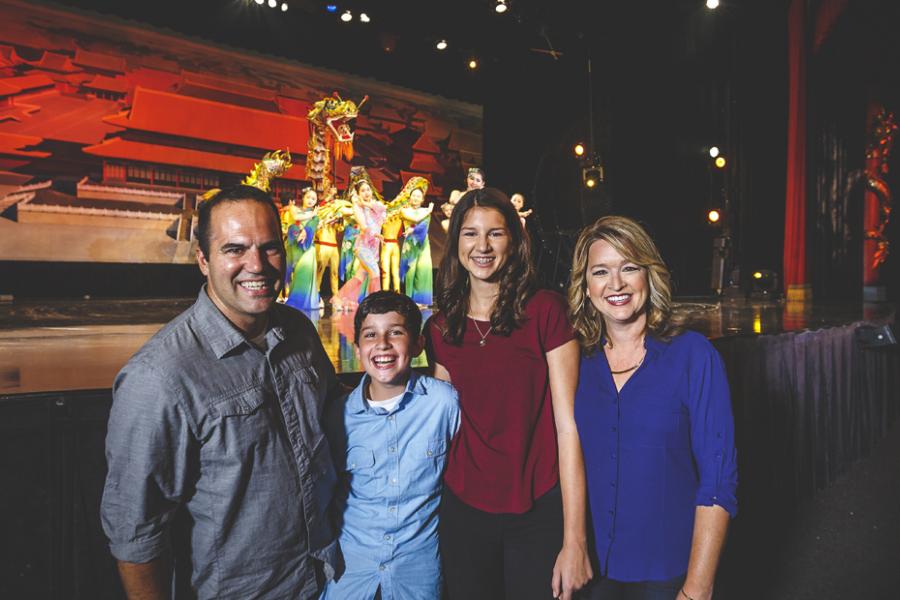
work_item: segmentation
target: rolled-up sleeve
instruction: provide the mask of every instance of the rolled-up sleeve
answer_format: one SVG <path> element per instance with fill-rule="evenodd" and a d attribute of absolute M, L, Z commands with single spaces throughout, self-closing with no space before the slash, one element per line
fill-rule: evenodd
<path fill-rule="evenodd" d="M 699 486 L 696 497 L 696 505 L 701 506 L 719 505 L 729 513 L 732 518 L 737 515 L 737 461 L 734 437 L 734 423 L 729 388 L 723 363 L 718 353 L 712 345 L 706 342 L 695 356 L 692 366 L 692 381 L 690 397 L 691 444 L 699 475 Z"/>
<path fill-rule="evenodd" d="M 106 444 L 108 471 L 101 506 L 101 517 L 103 528 L 109 540 L 111 553 L 118 560 L 137 563 L 148 562 L 165 554 L 169 548 L 168 527 L 184 496 L 191 453 L 195 443 L 188 414 L 183 404 L 162 376 L 146 364 L 128 364 L 117 377 L 113 389 L 113 404 L 110 414 Z"/>

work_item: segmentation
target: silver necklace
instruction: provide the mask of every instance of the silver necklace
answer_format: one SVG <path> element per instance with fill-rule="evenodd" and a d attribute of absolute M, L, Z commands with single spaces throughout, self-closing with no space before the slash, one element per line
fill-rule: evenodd
<path fill-rule="evenodd" d="M 486 345 L 486 337 L 492 332 L 493 326 L 491 325 L 485 333 L 482 333 L 475 319 L 470 317 L 481 339 L 478 344 L 481 348 Z"/>

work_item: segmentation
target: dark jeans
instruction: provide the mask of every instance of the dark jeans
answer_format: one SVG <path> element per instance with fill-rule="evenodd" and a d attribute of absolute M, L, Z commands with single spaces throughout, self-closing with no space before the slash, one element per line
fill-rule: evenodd
<path fill-rule="evenodd" d="M 630 582 L 621 582 L 608 579 L 595 579 L 577 596 L 579 600 L 676 600 L 680 590 L 685 580 L 685 574 L 672 579 L 664 581 Z"/>
<path fill-rule="evenodd" d="M 553 567 L 562 545 L 563 526 L 561 492 L 558 485 L 536 501 L 529 512 L 522 514 L 493 514 L 478 510 L 464 503 L 445 487 L 440 508 L 439 535 L 444 574 L 449 600 L 548 600 L 552 598 L 551 580 Z"/>

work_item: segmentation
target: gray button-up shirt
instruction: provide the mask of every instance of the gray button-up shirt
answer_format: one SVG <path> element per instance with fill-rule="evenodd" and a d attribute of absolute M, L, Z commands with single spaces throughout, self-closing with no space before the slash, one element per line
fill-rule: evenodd
<path fill-rule="evenodd" d="M 146 562 L 166 554 L 172 539 L 183 539 L 190 548 L 176 548 L 178 557 L 188 556 L 191 563 L 191 586 L 200 598 L 312 598 L 319 593 L 313 560 L 323 561 L 326 577 L 342 569 L 334 530 L 326 515 L 336 478 L 320 423 L 325 403 L 341 391 L 313 324 L 299 312 L 277 304 L 272 308 L 265 353 L 246 341 L 211 302 L 204 288 L 194 305 L 167 325 L 136 353 L 115 379 L 106 450 L 109 467 L 101 508 L 103 525 L 114 557 L 127 562 Z"/>

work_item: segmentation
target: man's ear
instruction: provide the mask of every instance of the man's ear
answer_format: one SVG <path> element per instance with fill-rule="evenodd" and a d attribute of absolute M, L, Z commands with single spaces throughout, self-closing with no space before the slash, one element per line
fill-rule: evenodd
<path fill-rule="evenodd" d="M 209 265 L 207 259 L 204 255 L 201 249 L 198 247 L 196 250 L 196 255 L 198 266 L 200 270 L 203 275 L 208 277 L 209 273 Z"/>

